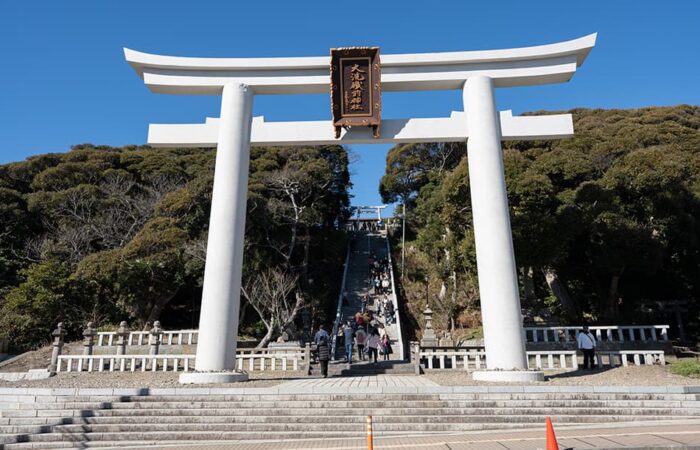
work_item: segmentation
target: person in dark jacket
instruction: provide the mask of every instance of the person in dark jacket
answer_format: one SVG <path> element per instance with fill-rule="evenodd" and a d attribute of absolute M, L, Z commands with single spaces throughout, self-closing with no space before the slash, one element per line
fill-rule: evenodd
<path fill-rule="evenodd" d="M 324 337 L 319 340 L 317 347 L 318 357 L 320 363 L 321 369 L 321 374 L 325 379 L 328 375 L 328 366 L 330 358 L 330 350 L 327 338 Z"/>
<path fill-rule="evenodd" d="M 342 331 L 343 335 L 347 362 L 349 365 L 352 361 L 353 343 L 355 331 L 352 325 L 351 321 L 348 321 L 346 325 L 344 326 Z"/>

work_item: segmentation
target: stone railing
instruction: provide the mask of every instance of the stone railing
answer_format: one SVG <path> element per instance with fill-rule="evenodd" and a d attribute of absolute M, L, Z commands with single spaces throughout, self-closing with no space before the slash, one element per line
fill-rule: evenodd
<path fill-rule="evenodd" d="M 590 326 L 589 330 L 596 338 L 600 342 L 608 341 L 617 343 L 637 341 L 645 342 L 652 341 L 668 341 L 668 333 L 669 325 L 631 325 L 629 326 Z M 524 327 L 526 343 L 576 343 L 577 336 L 583 326 L 549 326 L 547 327 Z"/>
<path fill-rule="evenodd" d="M 437 350 L 421 350 L 419 353 L 419 359 L 426 369 L 447 369 L 445 368 L 458 369 L 460 368 L 469 371 L 474 370 L 478 370 L 485 367 L 485 352 L 481 351 L 461 351 L 449 350 L 445 351 Z"/>
<path fill-rule="evenodd" d="M 92 354 L 96 336 L 100 342 L 99 334 L 92 328 L 92 323 L 88 323 L 83 335 L 83 355 L 63 355 L 65 331 L 61 322 L 52 333 L 53 345 L 49 373 L 72 371 L 102 372 L 106 371 L 158 371 L 188 371 L 194 368 L 194 355 L 186 354 L 158 354 L 164 335 L 166 343 L 195 341 L 196 330 L 181 330 L 168 333 L 161 329 L 158 321 L 149 332 L 129 332 L 125 322 L 121 322 L 118 332 L 102 334 L 103 346 L 116 345 L 116 354 Z M 311 346 L 307 343 L 305 347 L 284 347 L 260 349 L 236 349 L 237 366 L 241 370 L 298 370 L 302 366 L 308 370 L 311 358 Z M 142 345 L 147 336 L 150 354 L 125 354 L 130 341 L 136 343 L 131 345 Z"/>
<path fill-rule="evenodd" d="M 238 354 L 236 358 L 237 367 L 239 371 L 247 370 L 248 371 L 285 371 L 289 370 L 298 371 L 302 365 L 306 366 L 310 358 L 310 353 L 299 350 L 294 352 L 289 351 L 273 353 L 258 353 Z"/>
<path fill-rule="evenodd" d="M 399 358 L 402 360 L 406 359 L 405 351 L 405 347 L 403 339 L 403 333 L 399 307 L 393 267 L 392 252 L 389 239 L 386 237 L 388 260 L 388 264 L 392 293 L 391 298 L 394 308 L 394 321 L 397 327 L 397 332 L 396 341 L 398 342 L 399 352 Z"/>
<path fill-rule="evenodd" d="M 160 371 L 166 372 L 171 371 L 177 372 L 182 371 L 186 372 L 194 369 L 195 355 L 60 355 L 57 361 L 56 372 L 102 372 L 107 371 L 111 372 Z"/>
<path fill-rule="evenodd" d="M 166 372 L 187 372 L 194 369 L 195 355 L 59 355 L 57 361 L 55 372 L 133 372 L 159 371 Z M 268 351 L 255 353 L 245 352 L 237 353 L 236 362 L 238 370 L 255 371 L 277 371 L 300 370 L 300 367 L 305 367 L 310 357 L 310 349 L 296 348 L 294 352 L 289 349 L 278 352 L 272 352 Z"/>
<path fill-rule="evenodd" d="M 161 331 L 161 345 L 192 345 L 197 344 L 198 330 L 194 329 L 188 330 L 165 330 Z M 149 341 L 150 331 L 129 331 L 126 340 L 126 345 L 133 346 L 149 345 Z M 117 345 L 118 336 L 118 332 L 114 331 L 108 332 L 96 332 L 96 346 L 110 346 Z"/>
<path fill-rule="evenodd" d="M 414 356 L 414 361 L 419 362 L 426 369 L 456 369 L 470 371 L 486 368 L 486 352 L 479 350 L 427 349 L 418 349 Z M 643 365 L 665 364 L 664 350 L 621 350 L 596 352 L 597 366 L 627 366 L 631 364 L 638 366 Z M 579 365 L 577 352 L 573 350 L 559 350 L 555 351 L 527 351 L 528 368 L 544 370 L 579 370 Z"/>
<path fill-rule="evenodd" d="M 528 360 L 528 368 L 538 368 L 542 370 L 578 370 L 578 357 L 576 351 L 528 351 L 526 353 Z"/>
<path fill-rule="evenodd" d="M 624 366 L 629 366 L 631 362 L 634 366 L 645 365 L 665 365 L 665 355 L 663 350 L 622 350 L 620 351 L 596 351 L 595 358 L 599 367 L 608 366 L 613 367 L 621 365 Z"/>

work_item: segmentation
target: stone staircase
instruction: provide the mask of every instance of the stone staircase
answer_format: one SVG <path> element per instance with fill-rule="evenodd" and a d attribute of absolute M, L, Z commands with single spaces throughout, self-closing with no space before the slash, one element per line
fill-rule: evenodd
<path fill-rule="evenodd" d="M 374 289 L 370 285 L 368 261 L 371 252 L 379 258 L 388 258 L 388 251 L 386 238 L 378 233 L 370 233 L 358 232 L 353 236 L 345 284 L 345 291 L 347 292 L 348 304 L 342 308 L 342 324 L 353 317 L 362 307 L 361 298 L 368 293 L 374 300 Z M 398 346 L 402 345 L 398 328 L 395 322 L 389 325 L 386 324 L 383 315 L 376 315 L 378 320 L 384 327 L 391 340 L 394 353 L 390 356 L 393 361 L 401 358 Z M 336 352 L 339 359 L 345 359 L 345 348 L 339 345 Z M 378 307 L 376 303 L 367 306 L 376 313 Z M 357 353 L 352 358 L 357 361 Z"/>
<path fill-rule="evenodd" d="M 394 360 L 384 361 L 380 361 L 376 364 L 369 363 L 368 361 L 356 361 L 351 364 L 347 364 L 343 362 L 329 365 L 329 376 L 364 376 L 384 374 L 401 375 L 414 375 L 418 374 L 416 365 L 408 362 Z M 320 375 L 320 367 L 314 363 L 311 367 L 310 375 Z"/>
<path fill-rule="evenodd" d="M 0 394 L 0 437 L 3 449 L 112 447 L 216 442 L 364 436 L 366 415 L 373 415 L 375 436 L 447 433 L 498 429 L 541 428 L 549 415 L 556 426 L 700 418 L 700 396 L 698 387 L 688 393 L 679 387 L 677 393 L 661 392 L 664 388 L 634 388 L 613 392 L 615 387 L 605 387 L 596 393 L 592 387 L 551 387 L 532 392 L 521 386 L 477 387 L 456 388 L 436 386 L 417 390 L 413 393 L 390 393 L 391 389 L 358 388 L 356 394 L 346 390 L 333 393 L 328 389 L 315 393 L 273 392 L 269 389 L 186 389 L 134 390 L 109 390 L 87 389 L 50 390 L 32 389 L 23 394 Z"/>

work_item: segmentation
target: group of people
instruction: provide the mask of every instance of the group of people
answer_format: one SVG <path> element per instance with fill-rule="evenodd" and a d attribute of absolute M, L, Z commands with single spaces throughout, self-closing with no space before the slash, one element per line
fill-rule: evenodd
<path fill-rule="evenodd" d="M 358 360 L 365 360 L 365 352 L 369 362 L 378 363 L 378 353 L 383 354 L 384 360 L 389 360 L 389 356 L 393 351 L 391 345 L 390 339 L 384 327 L 380 324 L 373 326 L 363 321 L 359 323 L 354 318 L 346 322 L 339 331 L 339 335 L 342 339 L 346 354 L 347 362 L 352 364 L 353 352 L 354 348 L 357 348 Z"/>
<path fill-rule="evenodd" d="M 375 294 L 376 295 L 391 293 L 391 283 L 389 273 L 389 263 L 387 258 L 379 258 L 373 253 L 371 253 L 368 260 L 369 268 L 369 278 Z"/>

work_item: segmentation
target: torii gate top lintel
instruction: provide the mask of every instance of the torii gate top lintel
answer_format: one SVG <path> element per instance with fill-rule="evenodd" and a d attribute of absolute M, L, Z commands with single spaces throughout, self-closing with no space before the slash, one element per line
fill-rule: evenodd
<path fill-rule="evenodd" d="M 362 206 L 357 206 L 350 208 L 354 210 L 358 217 L 364 213 L 377 213 L 377 220 L 382 220 L 381 213 L 383 209 L 387 208 L 387 205 L 382 205 L 372 206 L 360 205 Z"/>
<path fill-rule="evenodd" d="M 507 49 L 413 54 L 382 55 L 382 91 L 461 89 L 466 78 L 477 74 L 485 74 L 491 77 L 496 87 L 524 86 L 568 81 L 586 58 L 595 44 L 597 34 L 594 33 L 577 39 L 546 45 Z M 124 48 L 125 58 L 152 92 L 178 94 L 220 94 L 223 87 L 228 82 L 237 81 L 251 86 L 255 94 L 303 94 L 328 92 L 329 76 L 329 57 L 222 58 L 181 57 L 150 54 Z"/>

